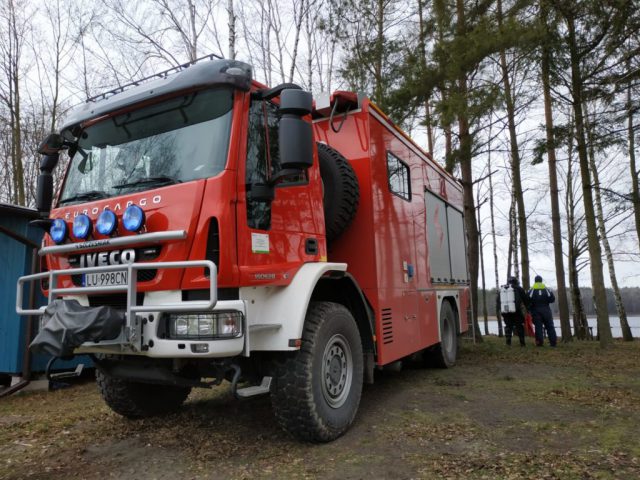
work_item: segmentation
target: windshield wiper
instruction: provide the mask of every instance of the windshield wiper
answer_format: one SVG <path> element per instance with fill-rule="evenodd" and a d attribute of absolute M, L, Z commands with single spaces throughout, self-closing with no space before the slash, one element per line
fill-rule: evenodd
<path fill-rule="evenodd" d="M 90 200 L 100 199 L 108 197 L 107 192 L 94 190 L 92 191 L 85 192 L 62 199 L 59 202 L 59 204 L 63 204 L 75 201 Z"/>
<path fill-rule="evenodd" d="M 151 176 L 149 177 L 145 177 L 139 178 L 134 181 L 120 184 L 111 187 L 115 189 L 118 189 L 141 186 L 144 185 L 156 185 L 160 186 L 180 183 L 182 181 L 169 176 Z"/>

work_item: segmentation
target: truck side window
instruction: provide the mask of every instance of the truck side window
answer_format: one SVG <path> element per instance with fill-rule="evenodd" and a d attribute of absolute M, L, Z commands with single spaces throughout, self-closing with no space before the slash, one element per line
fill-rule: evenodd
<path fill-rule="evenodd" d="M 410 171 L 408 166 L 393 154 L 387 151 L 387 165 L 390 191 L 394 194 L 408 201 L 411 200 L 410 175 Z"/>
<path fill-rule="evenodd" d="M 268 230 L 271 224 L 271 206 L 269 202 L 251 200 L 251 186 L 257 184 L 266 184 L 271 176 L 279 161 L 277 134 L 278 119 L 277 114 L 277 107 L 267 102 L 256 102 L 251 105 L 249 113 L 247 154 L 246 163 L 247 217 L 248 226 L 255 229 Z"/>

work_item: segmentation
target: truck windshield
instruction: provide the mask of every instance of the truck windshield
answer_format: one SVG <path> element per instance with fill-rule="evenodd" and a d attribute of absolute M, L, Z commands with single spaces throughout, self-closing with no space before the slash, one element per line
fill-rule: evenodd
<path fill-rule="evenodd" d="M 104 120 L 89 127 L 81 133 L 77 149 L 70 162 L 68 173 L 60 200 L 61 205 L 115 196 L 134 191 L 147 190 L 161 186 L 214 176 L 221 172 L 226 164 L 230 132 L 233 98 L 233 89 L 220 88 L 191 93 Z"/>

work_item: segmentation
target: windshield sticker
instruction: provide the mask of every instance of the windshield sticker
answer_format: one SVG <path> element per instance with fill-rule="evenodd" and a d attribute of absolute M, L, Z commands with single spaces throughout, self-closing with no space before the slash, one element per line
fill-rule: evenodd
<path fill-rule="evenodd" d="M 254 253 L 269 254 L 269 234 L 251 233 L 252 247 L 252 252 Z"/>

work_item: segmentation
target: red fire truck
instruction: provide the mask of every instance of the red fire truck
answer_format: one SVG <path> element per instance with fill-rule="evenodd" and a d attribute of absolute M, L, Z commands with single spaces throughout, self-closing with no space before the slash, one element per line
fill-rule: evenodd
<path fill-rule="evenodd" d="M 374 371 L 412 357 L 450 368 L 456 361 L 459 335 L 467 331 L 470 305 L 461 186 L 367 99 L 345 91 L 316 97 L 289 83 L 269 89 L 253 80 L 249 64 L 209 57 L 101 95 L 73 111 L 59 133 L 51 135 L 40 145 L 41 161 L 37 200 L 42 217 L 38 224 L 49 232 L 40 251 L 42 273 L 19 278 L 17 310 L 24 315 L 42 315 L 41 328 L 31 348 L 61 357 L 91 353 L 97 365 L 97 383 L 106 403 L 116 412 L 132 419 L 177 410 L 193 387 L 210 387 L 228 379 L 237 398 L 269 393 L 278 423 L 297 437 L 312 441 L 329 441 L 343 434 L 354 421 L 364 382 L 373 383 Z M 23 308 L 23 291 L 37 281 L 50 299 L 45 309 Z M 54 201 L 52 173 L 64 149 L 70 158 L 62 186 Z"/>

